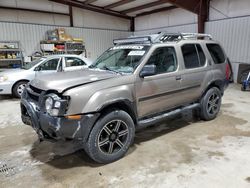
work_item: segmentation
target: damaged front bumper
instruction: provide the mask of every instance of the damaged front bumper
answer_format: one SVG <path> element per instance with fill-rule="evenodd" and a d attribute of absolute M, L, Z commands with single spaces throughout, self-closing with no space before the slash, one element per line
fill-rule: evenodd
<path fill-rule="evenodd" d="M 55 117 L 51 116 L 47 113 L 39 108 L 43 104 L 39 104 L 40 99 L 36 101 L 31 98 L 25 89 L 21 101 L 21 115 L 23 123 L 32 126 L 39 136 L 40 140 L 48 140 L 52 141 L 63 140 L 80 140 L 86 142 L 89 134 L 93 126 L 100 114 L 99 113 L 87 114 L 82 115 L 80 119 L 76 120 L 69 119 L 63 116 L 59 117 Z M 43 96 L 41 95 L 39 98 Z"/>

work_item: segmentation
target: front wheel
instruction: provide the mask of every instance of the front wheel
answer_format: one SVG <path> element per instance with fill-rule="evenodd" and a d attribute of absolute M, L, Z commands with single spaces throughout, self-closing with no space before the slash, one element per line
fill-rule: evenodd
<path fill-rule="evenodd" d="M 211 88 L 210 88 L 203 97 L 201 101 L 201 110 L 200 115 L 202 119 L 207 120 L 211 120 L 215 118 L 219 112 L 221 104 L 221 93 L 219 89 L 215 87 Z"/>
<path fill-rule="evenodd" d="M 26 86 L 28 82 L 26 81 L 20 81 L 16 83 L 13 88 L 13 95 L 18 98 L 21 98 L 21 96 L 23 92 L 23 91 Z"/>
<path fill-rule="evenodd" d="M 129 148 L 129 146 L 133 143 L 135 131 L 134 123 L 132 119 L 129 114 L 124 111 L 120 110 L 114 110 L 107 113 L 100 118 L 96 123 L 90 133 L 85 149 L 88 155 L 95 161 L 99 163 L 109 163 L 117 160 L 123 157 L 126 153 Z"/>

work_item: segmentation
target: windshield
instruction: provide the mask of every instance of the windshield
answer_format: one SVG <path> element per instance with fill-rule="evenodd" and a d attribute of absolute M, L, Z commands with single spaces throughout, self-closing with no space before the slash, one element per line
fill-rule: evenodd
<path fill-rule="evenodd" d="M 97 68 L 105 70 L 107 70 L 119 73 L 133 73 L 134 71 L 140 63 L 141 60 L 149 49 L 149 46 L 142 46 L 137 45 L 133 46 L 116 46 L 111 48 L 102 54 L 89 68 Z"/>
<path fill-rule="evenodd" d="M 47 58 L 42 57 L 44 58 L 40 58 L 35 60 L 30 63 L 28 63 L 22 66 L 22 70 L 23 69 L 27 70 L 33 67 L 39 63 L 45 60 Z"/>

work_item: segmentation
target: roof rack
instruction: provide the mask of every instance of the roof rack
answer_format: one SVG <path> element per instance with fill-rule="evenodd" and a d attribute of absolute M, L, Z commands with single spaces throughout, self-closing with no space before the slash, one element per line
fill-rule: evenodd
<path fill-rule="evenodd" d="M 131 36 L 127 38 L 118 39 L 114 39 L 113 41 L 114 45 L 136 44 L 149 44 L 156 43 L 173 42 L 177 42 L 181 40 L 191 39 L 195 39 L 197 40 L 206 38 L 210 40 L 212 40 L 212 36 L 210 34 L 194 33 L 157 33 L 159 34 L 154 34 L 138 36 Z"/>
<path fill-rule="evenodd" d="M 131 37 L 119 39 L 114 39 L 113 41 L 114 45 L 125 44 L 134 44 L 139 43 L 137 44 L 142 43 L 151 44 L 152 42 L 152 40 L 150 36 L 133 36 Z"/>
<path fill-rule="evenodd" d="M 210 34 L 194 33 L 162 33 L 153 41 L 156 42 L 176 42 L 181 40 L 190 39 L 198 39 L 196 40 L 200 39 L 209 38 L 207 39 L 212 40 L 212 36 Z"/>

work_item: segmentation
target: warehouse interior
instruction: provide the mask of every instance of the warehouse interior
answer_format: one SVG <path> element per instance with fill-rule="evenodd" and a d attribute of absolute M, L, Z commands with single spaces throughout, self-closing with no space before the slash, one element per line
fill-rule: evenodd
<path fill-rule="evenodd" d="M 232 74 L 232 82 L 224 93 L 221 108 L 217 118 L 211 121 L 202 121 L 193 119 L 192 113 L 186 111 L 182 118 L 173 118 L 138 132 L 135 137 L 134 143 L 124 158 L 109 164 L 95 164 L 79 146 L 71 143 L 55 142 L 39 142 L 35 133 L 30 127 L 24 125 L 20 117 L 20 99 L 15 98 L 11 95 L 0 95 L 0 187 L 22 187 L 26 186 L 37 187 L 153 187 L 237 187 L 246 188 L 250 186 L 249 166 L 250 142 L 250 104 L 249 91 L 241 91 L 244 78 L 250 80 L 250 0 L 191 0 L 187 1 L 177 0 L 0 0 L 0 79 L 2 71 L 29 66 L 35 60 L 45 55 L 77 54 L 93 62 L 108 49 L 114 46 L 114 40 L 135 36 L 143 36 L 164 33 L 205 33 L 211 35 L 214 41 L 218 41 L 223 48 L 230 62 Z"/>
<path fill-rule="evenodd" d="M 248 26 L 249 22 L 249 2 L 246 0 L 236 1 L 224 0 L 210 1 L 201 5 L 197 1 L 193 1 L 184 5 L 178 1 L 160 1 L 95 1 L 87 3 L 80 1 L 14 1 L 16 0 L 6 1 L 2 0 L 0 8 L 0 20 L 1 24 L 0 41 L 4 40 L 19 41 L 23 52 L 23 56 L 30 56 L 34 53 L 40 50 L 39 42 L 44 39 L 47 31 L 60 27 L 65 28 L 68 33 L 75 37 L 83 38 L 86 46 L 87 54 L 88 58 L 95 59 L 104 51 L 112 45 L 113 39 L 136 35 L 149 34 L 166 31 L 170 33 L 189 32 L 195 32 L 208 33 L 212 35 L 214 39 L 219 41 L 223 46 L 233 64 L 233 68 L 235 73 L 234 80 L 237 80 L 239 63 L 246 64 L 249 62 L 249 44 L 245 39 L 250 33 Z M 201 7 L 205 9 L 200 17 L 198 13 Z M 201 23 L 200 30 L 198 27 L 199 18 Z"/>

